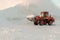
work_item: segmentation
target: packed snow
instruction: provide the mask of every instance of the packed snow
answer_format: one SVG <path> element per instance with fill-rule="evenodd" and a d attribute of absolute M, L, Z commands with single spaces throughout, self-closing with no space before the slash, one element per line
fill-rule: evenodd
<path fill-rule="evenodd" d="M 54 24 L 50 26 L 48 25 L 41 26 L 39 25 L 34 25 L 33 22 L 31 22 L 25 18 L 21 19 L 11 19 L 1 18 L 0 21 L 0 40 L 59 40 L 60 38 L 60 21 L 58 20 L 56 20 Z"/>

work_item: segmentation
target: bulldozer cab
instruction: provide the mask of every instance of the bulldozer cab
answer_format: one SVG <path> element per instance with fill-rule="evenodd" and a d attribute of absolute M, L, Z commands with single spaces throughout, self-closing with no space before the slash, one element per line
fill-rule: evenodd
<path fill-rule="evenodd" d="M 41 12 L 42 17 L 47 17 L 49 15 L 48 12 Z"/>

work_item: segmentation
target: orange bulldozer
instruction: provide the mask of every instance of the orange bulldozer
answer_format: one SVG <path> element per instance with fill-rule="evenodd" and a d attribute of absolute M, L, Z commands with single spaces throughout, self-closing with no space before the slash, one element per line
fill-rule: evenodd
<path fill-rule="evenodd" d="M 34 19 L 34 25 L 39 25 L 37 24 L 41 25 L 44 25 L 49 24 L 47 25 L 52 25 L 55 20 L 54 19 L 50 14 L 49 16 L 49 13 L 45 11 L 41 12 L 41 15 L 39 16 L 35 16 Z"/>

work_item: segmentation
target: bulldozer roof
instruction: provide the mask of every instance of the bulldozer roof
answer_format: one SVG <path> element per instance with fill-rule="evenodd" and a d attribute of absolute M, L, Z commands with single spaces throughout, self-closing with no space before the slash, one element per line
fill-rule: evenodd
<path fill-rule="evenodd" d="M 48 14 L 48 12 L 44 11 L 42 12 L 40 13 L 42 14 Z"/>

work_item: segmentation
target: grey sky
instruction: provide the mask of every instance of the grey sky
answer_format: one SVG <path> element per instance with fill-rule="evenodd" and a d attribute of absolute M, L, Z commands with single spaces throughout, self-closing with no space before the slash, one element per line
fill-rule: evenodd
<path fill-rule="evenodd" d="M 0 10 L 5 9 L 10 7 L 16 6 L 17 4 L 23 5 L 23 6 L 28 6 L 29 4 L 35 4 L 38 5 L 42 3 L 45 3 L 46 0 L 0 0 Z M 49 0 L 54 3 L 53 4 L 57 5 L 58 8 L 60 6 L 60 0 Z M 48 1 L 48 0 L 47 1 Z M 48 3 L 48 2 L 47 3 Z"/>

